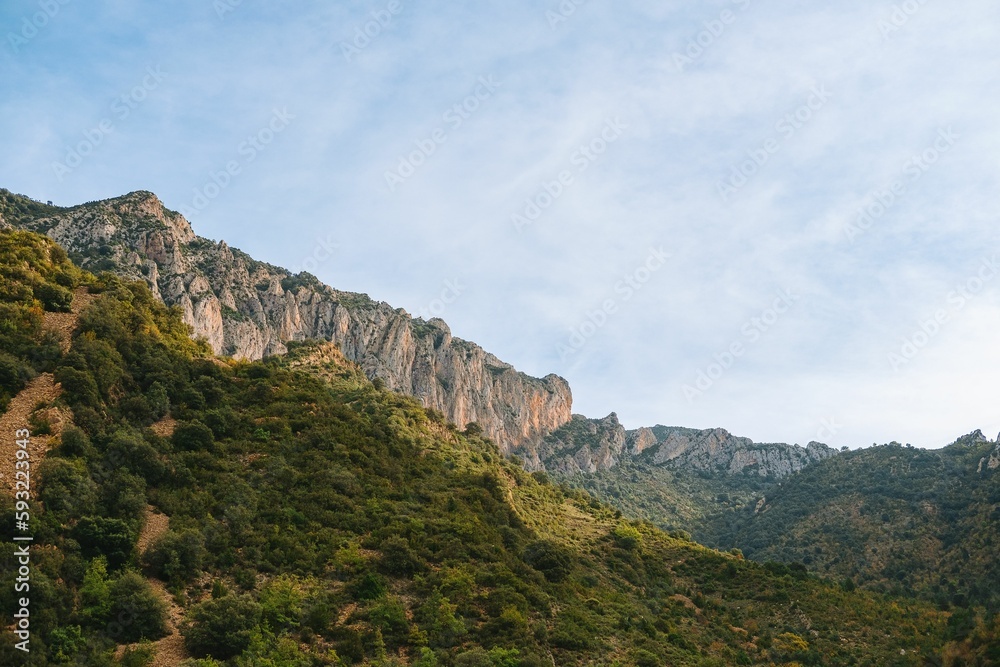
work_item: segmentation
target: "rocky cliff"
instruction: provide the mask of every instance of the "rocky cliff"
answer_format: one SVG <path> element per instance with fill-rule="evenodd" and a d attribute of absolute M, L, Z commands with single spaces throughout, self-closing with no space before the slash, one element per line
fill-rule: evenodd
<path fill-rule="evenodd" d="M 529 452 L 521 452 L 529 469 L 541 469 L 568 474 L 587 473 L 610 469 L 626 458 L 641 464 L 710 473 L 739 474 L 753 474 L 769 478 L 785 477 L 811 464 L 835 455 L 837 451 L 821 443 L 811 442 L 805 447 L 780 443 L 756 443 L 748 438 L 734 436 L 724 429 L 699 430 L 676 427 L 657 426 L 628 431 L 621 425 L 616 414 L 612 414 L 602 420 L 591 419 L 578 415 L 545 438 Z"/>
<path fill-rule="evenodd" d="M 749 473 L 767 477 L 785 477 L 811 464 L 835 455 L 837 451 L 821 443 L 811 442 L 805 447 L 780 443 L 756 443 L 748 438 L 734 436 L 724 429 L 699 430 L 676 427 L 657 426 L 630 431 L 626 435 L 626 449 L 629 454 L 641 458 L 653 465 L 663 465 L 713 473 L 744 474 Z"/>
<path fill-rule="evenodd" d="M 529 377 L 472 343 L 453 337 L 445 321 L 414 319 L 403 310 L 369 299 L 366 295 L 337 291 L 308 274 L 295 274 L 254 259 L 227 244 L 198 237 L 180 214 L 167 210 L 156 196 L 146 191 L 70 208 L 51 207 L 0 189 L 0 218 L 12 225 L 44 233 L 67 249 L 76 262 L 93 271 L 109 270 L 131 279 L 144 280 L 166 304 L 179 307 L 195 335 L 206 339 L 216 353 L 251 360 L 285 352 L 288 340 L 320 339 L 335 342 L 347 358 L 359 364 L 371 378 L 380 378 L 390 389 L 416 397 L 426 406 L 441 411 L 451 421 L 462 426 L 475 421 L 507 452 L 517 447 L 530 452 L 534 443 L 570 420 L 572 397 L 567 381 L 553 374 L 541 379 Z"/>
<path fill-rule="evenodd" d="M 589 419 L 581 415 L 573 415 L 571 420 L 557 429 L 528 451 L 518 452 L 524 456 L 527 469 L 543 470 L 568 474 L 587 473 L 610 469 L 617 465 L 625 448 L 626 433 L 615 412 L 603 419 Z"/>

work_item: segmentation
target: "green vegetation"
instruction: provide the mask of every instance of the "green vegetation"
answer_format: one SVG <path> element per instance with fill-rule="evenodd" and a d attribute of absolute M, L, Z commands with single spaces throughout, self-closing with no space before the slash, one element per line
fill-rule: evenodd
<path fill-rule="evenodd" d="M 67 311 L 72 300 L 72 290 L 85 279 L 84 273 L 70 263 L 64 250 L 44 237 L 25 232 L 5 231 L 0 234 L 0 410 L 5 410 L 10 398 L 23 388 L 38 372 L 52 371 L 60 355 L 58 339 L 43 330 L 43 311 Z"/>
<path fill-rule="evenodd" d="M 568 483 L 586 490 L 602 501 L 619 508 L 627 517 L 649 521 L 668 531 L 684 531 L 691 534 L 698 542 L 712 546 L 719 546 L 719 525 L 728 522 L 735 512 L 756 501 L 774 485 L 774 481 L 750 472 L 738 475 L 699 472 L 650 464 L 634 457 L 625 457 L 616 467 L 591 474 L 560 477 Z"/>
<path fill-rule="evenodd" d="M 70 349 L 45 361 L 61 384 L 75 423 L 39 466 L 38 499 L 33 508 L 32 652 L 27 661 L 14 651 L 6 617 L 0 635 L 0 664 L 113 664 L 116 645 L 160 638 L 166 630 L 164 604 L 145 577 L 160 577 L 185 613 L 181 631 L 194 665 L 387 665 L 523 667 L 542 665 L 921 665 L 945 643 L 950 620 L 929 605 L 898 600 L 817 580 L 799 568 L 761 565 L 699 546 L 642 522 L 629 522 L 588 494 L 526 473 L 471 427 L 463 432 L 410 399 L 375 387 L 355 366 L 331 359 L 324 369 L 297 363 L 317 352 L 317 344 L 297 344 L 288 356 L 254 364 L 213 359 L 205 346 L 191 341 L 178 313 L 162 307 L 142 284 L 79 275 L 99 297 L 83 312 Z M 40 296 L 12 277 L 11 313 L 20 314 L 2 340 L 5 355 L 35 372 L 28 341 L 42 341 Z M 0 232 L 0 267 L 33 267 L 25 276 L 56 276 L 66 264 L 50 243 L 38 236 Z M 13 500 L 0 498 L 0 578 L 11 581 Z M 149 504 L 170 517 L 169 530 L 141 554 L 137 547 Z M 974 623 L 959 626 L 970 654 L 983 649 Z M 116 664 L 144 664 L 151 649 L 141 643 Z M 148 427 L 167 413 L 178 425 L 169 438 Z M 14 610 L 13 589 L 0 587 L 0 610 Z"/>
<path fill-rule="evenodd" d="M 749 557 L 803 563 L 811 569 L 839 580 L 849 579 L 858 586 L 899 595 L 916 594 L 938 604 L 941 608 L 981 606 L 992 612 L 1000 611 L 1000 565 L 995 557 L 1000 543 L 1000 472 L 979 464 L 993 452 L 997 444 L 970 436 L 942 450 L 930 451 L 894 444 L 848 452 L 809 467 L 768 492 L 762 511 L 744 510 L 727 526 L 719 526 L 718 542 L 740 547 Z"/>

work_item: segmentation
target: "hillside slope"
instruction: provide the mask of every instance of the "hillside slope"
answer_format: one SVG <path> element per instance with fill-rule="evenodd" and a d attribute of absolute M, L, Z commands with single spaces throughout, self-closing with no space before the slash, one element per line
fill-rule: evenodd
<path fill-rule="evenodd" d="M 178 312 L 163 308 L 144 284 L 74 272 L 56 246 L 38 235 L 0 230 L 0 279 L 9 290 L 0 306 L 9 325 L 0 334 L 5 363 L 19 372 L 5 376 L 4 390 L 16 396 L 32 372 L 51 372 L 64 390 L 58 406 L 70 409 L 75 427 L 65 428 L 44 460 L 34 460 L 36 497 L 32 504 L 32 652 L 28 662 L 15 651 L 8 626 L 15 604 L 13 587 L 1 588 L 0 664 L 143 665 L 154 659 L 153 648 L 140 643 L 114 657 L 116 647 L 168 635 L 167 606 L 145 575 L 164 581 L 184 616 L 180 626 L 186 651 L 231 665 L 373 665 L 468 666 L 605 665 L 923 664 L 943 647 L 946 616 L 927 606 L 821 583 L 798 569 L 762 566 L 667 535 L 646 524 L 627 522 L 593 499 L 522 471 L 473 430 L 463 434 L 411 399 L 376 387 L 334 348 L 307 341 L 266 362 L 219 360 L 206 345 L 192 342 Z M 81 314 L 69 351 L 47 343 L 40 323 L 45 309 L 67 308 L 65 293 L 83 282 L 97 296 Z M 13 577 L 13 498 L 0 496 L 3 532 L 0 576 Z M 169 518 L 169 528 L 141 554 L 137 547 L 151 507 Z M 46 427 L 36 414 L 34 431 Z"/>
<path fill-rule="evenodd" d="M 1000 566 L 996 557 L 1000 541 L 1000 445 L 976 432 L 941 450 L 921 450 L 894 444 L 847 452 L 806 469 L 768 491 L 760 501 L 733 515 L 728 525 L 715 527 L 718 543 L 740 547 L 751 558 L 804 563 L 814 571 L 839 578 L 849 578 L 859 585 L 876 590 L 916 593 L 943 606 L 983 605 L 993 611 L 1000 610 Z"/>

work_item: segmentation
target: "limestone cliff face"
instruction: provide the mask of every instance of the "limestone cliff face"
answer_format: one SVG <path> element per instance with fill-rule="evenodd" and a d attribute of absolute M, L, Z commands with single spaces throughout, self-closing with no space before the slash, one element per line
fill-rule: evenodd
<path fill-rule="evenodd" d="M 662 465 L 714 473 L 721 472 L 731 474 L 755 473 L 765 477 L 785 477 L 813 463 L 835 455 L 836 450 L 815 441 L 804 447 L 779 443 L 768 444 L 756 443 L 747 438 L 733 436 L 724 429 L 698 430 L 674 427 L 657 426 L 628 432 L 626 438 L 626 451 L 654 465 Z"/>
<path fill-rule="evenodd" d="M 615 412 L 603 419 L 589 419 L 580 415 L 573 415 L 572 420 L 547 436 L 543 441 L 527 451 L 522 452 L 528 469 L 572 474 L 579 473 L 591 473 L 612 468 L 618 464 L 625 448 L 626 433 Z"/>
<path fill-rule="evenodd" d="M 671 467 L 677 469 L 726 474 L 754 474 L 771 478 L 785 477 L 813 463 L 835 455 L 837 450 L 813 441 L 805 447 L 780 443 L 761 444 L 746 438 L 733 436 L 723 429 L 700 430 L 659 426 L 626 431 L 615 413 L 601 420 L 591 419 L 578 415 L 548 436 L 530 451 L 521 452 L 529 469 L 541 469 L 568 474 L 587 473 L 610 469 L 627 459 L 646 465 Z"/>
<path fill-rule="evenodd" d="M 260 262 L 231 247 L 196 236 L 185 218 L 165 208 L 153 193 L 143 192 L 66 209 L 53 209 L 44 215 L 12 215 L 11 196 L 0 191 L 0 210 L 7 210 L 7 223 L 47 234 L 73 254 L 75 260 L 92 271 L 110 270 L 130 279 L 144 280 L 164 303 L 179 307 L 195 336 L 204 338 L 216 353 L 251 360 L 286 352 L 285 342 L 317 338 L 337 343 L 347 358 L 359 364 L 370 378 L 380 378 L 389 389 L 414 396 L 460 426 L 477 421 L 505 452 L 530 445 L 570 420 L 572 397 L 567 381 L 553 374 L 541 379 L 529 377 L 472 343 L 453 337 L 447 325 L 438 318 L 427 322 L 362 295 L 334 290 L 304 273 L 294 276 L 284 269 Z"/>

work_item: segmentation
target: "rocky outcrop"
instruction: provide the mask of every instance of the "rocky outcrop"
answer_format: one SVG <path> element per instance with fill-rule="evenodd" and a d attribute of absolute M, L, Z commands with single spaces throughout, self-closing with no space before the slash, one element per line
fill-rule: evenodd
<path fill-rule="evenodd" d="M 28 214 L 30 201 L 0 190 L 0 211 L 16 226 L 44 233 L 67 249 L 78 263 L 93 271 L 110 270 L 129 279 L 143 280 L 165 304 L 177 306 L 196 337 L 204 338 L 216 353 L 251 360 L 286 352 L 286 342 L 317 338 L 335 343 L 372 378 L 380 378 L 388 388 L 413 396 L 460 426 L 476 421 L 503 449 L 528 448 L 571 419 L 572 396 L 567 381 L 553 374 L 540 379 L 527 376 L 474 344 L 454 337 L 446 323 L 438 319 L 425 321 L 363 295 L 335 290 L 307 274 L 293 275 L 283 269 L 256 260 L 224 243 L 198 237 L 180 214 L 167 210 L 154 194 L 140 191 L 123 197 L 65 209 L 44 208 L 44 214 Z"/>
<path fill-rule="evenodd" d="M 835 455 L 838 451 L 820 443 L 812 442 L 805 447 L 780 443 L 756 443 L 748 438 L 734 436 L 723 429 L 700 430 L 660 426 L 626 431 L 614 414 L 602 419 L 588 419 L 578 414 L 529 450 L 519 451 L 529 469 L 571 474 L 588 473 L 611 469 L 624 460 L 630 460 L 641 465 L 657 466 L 708 473 L 734 475 L 751 474 L 769 478 L 785 477 L 811 464 Z"/>
<path fill-rule="evenodd" d="M 997 441 L 998 443 L 995 448 L 988 457 L 983 457 L 979 462 L 977 473 L 981 474 L 987 471 L 992 471 L 1000 468 L 1000 435 L 998 435 Z"/>
<path fill-rule="evenodd" d="M 573 415 L 571 421 L 557 429 L 532 448 L 519 453 L 524 455 L 526 466 L 529 470 L 545 470 L 562 473 L 591 473 L 612 468 L 618 463 L 625 449 L 626 433 L 615 412 L 603 419 L 589 419 L 581 415 Z"/>
<path fill-rule="evenodd" d="M 724 429 L 699 430 L 675 427 L 656 426 L 627 432 L 625 449 L 628 453 L 652 465 L 668 465 L 672 467 L 714 473 L 739 474 L 755 474 L 765 477 L 786 477 L 810 464 L 835 455 L 837 451 L 821 443 L 811 442 L 805 447 L 780 443 L 767 444 L 755 443 L 748 438 L 734 436 Z"/>

